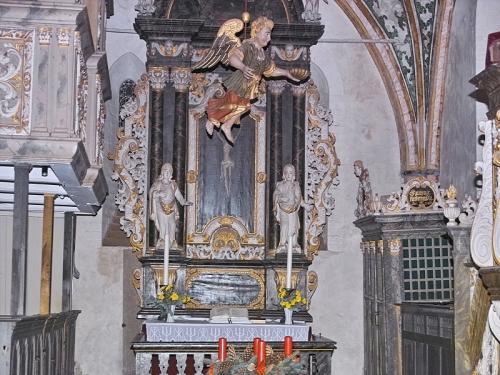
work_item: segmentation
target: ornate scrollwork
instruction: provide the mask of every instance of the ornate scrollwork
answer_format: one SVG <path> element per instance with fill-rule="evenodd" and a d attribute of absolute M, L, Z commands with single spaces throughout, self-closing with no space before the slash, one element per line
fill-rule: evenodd
<path fill-rule="evenodd" d="M 0 134 L 28 134 L 30 130 L 31 102 L 31 82 L 33 51 L 33 39 L 34 31 L 7 29 L 0 28 Z"/>
<path fill-rule="evenodd" d="M 471 231 L 471 256 L 475 264 L 481 267 L 493 266 L 493 253 L 491 250 L 491 245 L 493 237 L 493 175 L 492 152 L 492 140 L 494 131 L 492 121 L 488 121 L 479 123 L 479 130 L 486 135 L 483 147 L 483 162 L 476 162 L 476 172 L 482 173 L 482 190 L 481 195 Z"/>
<path fill-rule="evenodd" d="M 336 155 L 335 144 L 335 137 L 333 131 L 333 118 L 330 110 L 324 108 L 319 102 L 319 91 L 312 81 L 307 88 L 307 110 L 308 118 L 306 138 L 306 162 L 307 166 L 306 173 L 305 199 L 307 203 L 311 202 L 312 208 L 306 213 L 306 248 L 308 256 L 311 257 L 318 252 L 320 244 L 320 237 L 323 232 L 327 217 L 331 214 L 335 206 L 334 191 L 339 182 L 337 178 L 340 162 Z"/>
<path fill-rule="evenodd" d="M 142 281 L 142 270 L 140 269 L 135 269 L 132 274 L 132 285 L 137 294 L 139 305 L 140 306 L 144 305 L 143 304 L 142 289 L 141 285 Z"/>
<path fill-rule="evenodd" d="M 146 188 L 147 162 L 147 131 L 146 126 L 147 100 L 149 93 L 149 84 L 147 75 L 142 75 L 134 90 L 134 95 L 127 100 L 120 109 L 120 116 L 124 121 L 124 127 L 118 131 L 118 142 L 110 159 L 114 160 L 114 167 L 112 179 L 118 181 L 118 191 L 115 197 L 115 202 L 118 206 L 119 210 L 124 212 L 124 216 L 120 218 L 121 227 L 130 239 L 130 245 L 136 251 L 144 251 L 145 219 Z"/>
<path fill-rule="evenodd" d="M 156 10 L 156 6 L 154 4 L 154 0 L 138 0 L 137 5 L 136 3 L 135 9 L 138 13 L 139 15 L 144 16 L 148 16 L 152 15 L 155 11 Z"/>
<path fill-rule="evenodd" d="M 308 310 L 312 299 L 312 298 L 316 291 L 318 284 L 318 276 L 316 272 L 314 271 L 308 271 L 307 276 L 307 308 Z"/>
<path fill-rule="evenodd" d="M 162 44 L 155 42 L 151 42 L 148 52 L 150 56 L 154 56 L 158 53 L 165 57 L 176 57 L 180 55 L 183 57 L 187 57 L 189 54 L 189 46 L 187 43 L 183 43 L 175 45 L 172 40 L 167 40 Z"/>
<path fill-rule="evenodd" d="M 76 65 L 77 63 L 76 72 L 77 75 L 76 80 L 77 84 L 76 105 L 76 111 L 77 115 L 75 116 L 74 129 L 75 135 L 81 138 L 84 143 L 86 139 L 88 101 L 88 88 L 89 86 L 88 71 L 81 47 L 80 32 L 75 32 L 74 42 L 76 57 Z"/>

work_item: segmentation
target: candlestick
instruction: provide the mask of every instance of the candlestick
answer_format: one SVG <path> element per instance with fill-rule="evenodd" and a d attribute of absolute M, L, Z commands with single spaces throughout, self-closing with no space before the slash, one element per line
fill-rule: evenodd
<path fill-rule="evenodd" d="M 170 243 L 168 235 L 165 236 L 164 244 L 164 248 L 163 269 L 163 284 L 165 285 L 169 285 L 168 271 L 169 267 L 169 257 Z"/>
<path fill-rule="evenodd" d="M 256 356 L 258 355 L 259 345 L 259 344 L 261 340 L 259 337 L 255 337 L 253 340 L 253 347 L 254 355 Z"/>
<path fill-rule="evenodd" d="M 221 362 L 225 361 L 227 356 L 227 339 L 223 337 L 218 339 L 218 360 Z"/>
<path fill-rule="evenodd" d="M 285 336 L 284 339 L 284 355 L 287 357 L 292 355 L 293 349 L 293 340 L 291 336 Z"/>
<path fill-rule="evenodd" d="M 288 239 L 287 263 L 286 276 L 286 287 L 287 289 L 291 289 L 291 285 L 292 265 L 292 260 L 293 246 L 292 241 L 293 237 L 291 235 Z"/>
<path fill-rule="evenodd" d="M 260 340 L 258 349 L 257 358 L 257 365 L 260 369 L 261 368 L 265 367 L 266 361 L 266 343 L 264 340 Z"/>

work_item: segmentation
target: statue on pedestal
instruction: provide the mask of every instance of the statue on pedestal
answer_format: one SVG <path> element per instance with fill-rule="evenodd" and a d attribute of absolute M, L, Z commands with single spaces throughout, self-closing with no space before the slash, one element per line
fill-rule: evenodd
<path fill-rule="evenodd" d="M 172 179 L 173 169 L 171 163 L 165 163 L 162 167 L 161 172 L 151 187 L 149 193 L 149 197 L 150 219 L 154 221 L 156 229 L 158 230 L 159 236 L 156 245 L 156 249 L 165 248 L 165 239 L 168 238 L 170 248 L 177 247 L 175 236 L 176 228 L 176 223 L 179 218 L 178 208 L 176 198 L 182 206 L 188 206 L 193 203 L 186 202 L 182 194 L 179 190 L 175 181 Z"/>
<path fill-rule="evenodd" d="M 211 68 L 220 62 L 237 69 L 223 82 L 227 92 L 221 97 L 209 99 L 207 109 L 207 118 L 206 129 L 209 135 L 212 135 L 214 126 L 220 128 L 230 143 L 234 143 L 231 131 L 233 124 L 239 124 L 240 117 L 250 109 L 250 105 L 259 95 L 262 90 L 260 86 L 262 76 L 269 77 L 275 77 L 284 76 L 295 82 L 300 81 L 287 70 L 278 68 L 270 57 L 264 53 L 264 49 L 270 41 L 271 30 L 274 26 L 274 22 L 265 17 L 260 17 L 251 23 L 251 38 L 241 42 L 235 34 L 243 30 L 244 22 L 238 19 L 231 19 L 227 21 L 220 27 L 211 49 L 205 57 L 193 67 L 193 71 Z"/>
<path fill-rule="evenodd" d="M 372 212 L 372 203 L 373 199 L 368 169 L 363 167 L 363 162 L 360 160 L 356 160 L 354 163 L 354 172 L 355 176 L 359 179 L 358 191 L 356 201 L 357 199 L 357 207 L 354 213 L 356 218 L 358 219 L 367 215 Z"/>
<path fill-rule="evenodd" d="M 287 246 L 291 238 L 293 248 L 298 247 L 297 238 L 300 227 L 300 222 L 298 214 L 300 207 L 305 207 L 299 183 L 295 179 L 295 169 L 293 165 L 288 164 L 283 167 L 283 180 L 277 182 L 273 196 L 273 208 L 276 219 L 280 226 L 280 239 L 278 249 Z"/>

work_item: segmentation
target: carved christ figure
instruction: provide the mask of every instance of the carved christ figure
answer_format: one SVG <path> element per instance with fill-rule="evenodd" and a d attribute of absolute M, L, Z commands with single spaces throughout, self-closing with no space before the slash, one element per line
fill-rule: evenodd
<path fill-rule="evenodd" d="M 299 184 L 295 179 L 295 169 L 293 165 L 288 164 L 283 167 L 283 181 L 277 182 L 273 196 L 273 208 L 276 219 L 280 226 L 280 239 L 278 249 L 287 245 L 290 239 L 292 240 L 292 247 L 298 247 L 297 238 L 300 227 L 300 222 L 298 214 L 300 207 L 305 207 Z"/>
<path fill-rule="evenodd" d="M 220 128 L 230 143 L 234 142 L 231 131 L 233 125 L 240 123 L 240 117 L 250 109 L 251 102 L 257 99 L 262 76 L 269 77 L 284 76 L 295 82 L 300 81 L 287 70 L 278 68 L 270 57 L 265 53 L 264 49 L 270 41 L 270 36 L 274 23 L 266 17 L 260 17 L 251 23 L 251 38 L 242 42 L 235 34 L 243 30 L 244 22 L 238 19 L 230 19 L 221 26 L 210 50 L 206 56 L 193 67 L 193 71 L 211 68 L 220 62 L 225 65 L 229 65 L 237 70 L 230 75 L 223 83 L 226 91 L 222 97 L 209 99 L 207 110 L 207 118 L 206 129 L 209 135 L 212 135 L 214 126 Z"/>
<path fill-rule="evenodd" d="M 179 218 L 179 214 L 176 199 L 183 206 L 190 206 L 191 202 L 186 202 L 182 194 L 179 190 L 176 183 L 172 178 L 173 169 L 170 163 L 165 163 L 162 167 L 161 172 L 151 187 L 149 193 L 150 219 L 154 221 L 155 226 L 159 233 L 156 249 L 164 248 L 165 244 L 165 239 L 168 237 L 170 247 L 177 247 L 175 236 L 176 228 L 176 223 Z"/>

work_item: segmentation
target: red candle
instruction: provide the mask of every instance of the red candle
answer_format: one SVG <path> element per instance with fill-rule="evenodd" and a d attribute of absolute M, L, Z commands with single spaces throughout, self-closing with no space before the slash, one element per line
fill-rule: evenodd
<path fill-rule="evenodd" d="M 227 354 L 227 339 L 225 338 L 219 338 L 218 345 L 218 360 L 222 362 L 226 360 Z"/>
<path fill-rule="evenodd" d="M 259 337 L 255 337 L 253 341 L 253 347 L 254 355 L 257 356 L 258 354 L 259 344 L 261 340 Z"/>
<path fill-rule="evenodd" d="M 284 339 L 284 355 L 287 357 L 292 355 L 293 349 L 293 341 L 291 336 L 285 336 Z"/>
<path fill-rule="evenodd" d="M 264 368 L 266 363 L 266 343 L 264 340 L 260 340 L 258 348 L 257 357 L 257 366 L 260 368 Z"/>

